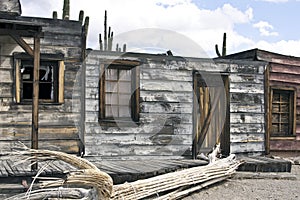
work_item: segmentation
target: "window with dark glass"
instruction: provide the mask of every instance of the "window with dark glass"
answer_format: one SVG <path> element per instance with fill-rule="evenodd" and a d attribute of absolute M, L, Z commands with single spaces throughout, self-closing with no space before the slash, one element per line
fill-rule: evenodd
<path fill-rule="evenodd" d="M 294 90 L 287 90 L 273 89 L 272 92 L 272 113 L 271 118 L 272 116 L 271 122 L 272 120 L 271 136 L 289 136 L 293 135 L 294 125 L 294 99 L 295 93 L 294 95 Z"/>
<path fill-rule="evenodd" d="M 39 99 L 46 101 L 53 102 L 57 102 L 58 92 L 58 66 L 57 62 L 41 62 L 40 66 L 39 75 Z M 21 66 L 20 72 L 21 74 L 21 99 L 24 101 L 28 100 L 32 100 L 33 86 L 33 66 L 31 62 L 27 61 L 22 61 Z"/>
<path fill-rule="evenodd" d="M 41 60 L 39 68 L 39 101 L 43 103 L 64 103 L 64 62 L 60 60 Z M 16 83 L 15 88 L 16 94 L 15 98 L 17 103 L 32 102 L 33 92 L 33 60 L 29 59 L 23 58 L 25 56 L 19 56 L 22 58 L 15 58 L 15 71 Z"/>

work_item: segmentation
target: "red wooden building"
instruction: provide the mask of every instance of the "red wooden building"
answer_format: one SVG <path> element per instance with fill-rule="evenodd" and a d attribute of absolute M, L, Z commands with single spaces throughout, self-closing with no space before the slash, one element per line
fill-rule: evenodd
<path fill-rule="evenodd" d="M 266 153 L 284 153 L 298 152 L 300 149 L 300 57 L 287 56 L 258 49 L 253 49 L 246 51 L 226 56 L 229 59 L 242 59 L 268 62 L 268 67 L 266 68 L 265 79 L 265 102 L 266 113 L 265 117 L 266 121 Z"/>

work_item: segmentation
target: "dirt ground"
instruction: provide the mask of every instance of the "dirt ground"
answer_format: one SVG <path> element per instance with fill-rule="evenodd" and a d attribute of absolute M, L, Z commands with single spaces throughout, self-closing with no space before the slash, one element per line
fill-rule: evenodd
<path fill-rule="evenodd" d="M 182 200 L 248 200 L 300 200 L 300 165 L 293 165 L 291 173 L 269 173 L 265 174 L 266 176 L 262 175 L 260 179 L 250 178 L 251 179 L 245 178 L 233 178 L 205 189 L 204 189 L 185 198 Z"/>

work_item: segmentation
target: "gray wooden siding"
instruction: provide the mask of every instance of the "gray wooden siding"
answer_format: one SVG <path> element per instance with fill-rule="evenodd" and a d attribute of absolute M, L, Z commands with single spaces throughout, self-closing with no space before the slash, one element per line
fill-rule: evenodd
<path fill-rule="evenodd" d="M 105 159 L 125 159 L 170 158 L 178 158 L 185 154 L 191 156 L 191 151 L 193 139 L 193 70 L 212 72 L 219 72 L 229 74 L 230 80 L 230 129 L 231 153 L 260 154 L 264 152 L 264 136 L 265 132 L 264 107 L 264 64 L 258 62 L 238 61 L 234 63 L 229 61 L 217 61 L 217 65 L 212 60 L 187 58 L 181 60 L 146 54 L 132 54 L 121 58 L 116 54 L 97 51 L 91 51 L 86 60 L 85 103 L 86 107 L 85 119 L 85 148 L 87 156 L 99 156 Z M 99 82 L 100 64 L 114 59 L 135 60 L 143 63 L 140 67 L 140 119 L 138 125 L 134 124 L 127 126 L 109 126 L 98 122 L 99 106 Z"/>
<path fill-rule="evenodd" d="M 239 61 L 234 61 L 241 63 L 231 65 L 231 72 L 229 78 L 230 84 L 230 140 L 231 146 L 230 144 L 231 153 L 258 154 L 264 154 L 265 150 L 265 113 L 264 90 L 264 79 L 265 65 L 261 63 L 256 63 L 245 61 L 242 63 Z"/>
<path fill-rule="evenodd" d="M 39 147 L 63 151 L 73 153 L 79 153 L 82 144 L 79 138 L 79 127 L 78 122 L 80 119 L 80 107 L 73 103 L 80 101 L 80 94 L 76 95 L 76 88 L 74 91 L 74 86 L 77 80 L 78 72 L 81 67 L 81 54 L 82 42 L 81 38 L 82 30 L 82 26 L 79 22 L 73 21 L 58 20 L 35 18 L 20 17 L 19 20 L 34 24 L 41 25 L 44 32 L 44 38 L 41 39 L 41 53 L 54 54 L 63 54 L 65 67 L 64 77 L 64 104 L 40 105 L 39 110 Z M 8 36 L 0 36 L 0 128 L 0 148 L 2 151 L 9 150 L 19 141 L 29 145 L 31 132 L 31 115 L 32 109 L 30 104 L 17 104 L 15 100 L 15 76 L 13 54 L 25 51 L 17 45 L 15 41 Z M 33 46 L 33 39 L 28 38 L 24 38 L 29 45 Z"/>

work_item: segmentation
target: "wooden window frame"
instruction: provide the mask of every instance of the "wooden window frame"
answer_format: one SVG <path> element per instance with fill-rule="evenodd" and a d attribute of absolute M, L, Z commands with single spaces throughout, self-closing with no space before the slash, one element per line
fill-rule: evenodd
<path fill-rule="evenodd" d="M 56 69 L 57 77 L 57 84 L 55 88 L 54 88 L 56 95 L 55 93 L 56 98 L 52 100 L 46 99 L 39 99 L 40 104 L 63 104 L 64 102 L 64 76 L 65 66 L 64 62 L 63 55 L 59 54 L 46 54 L 48 55 L 41 54 L 41 61 L 39 62 L 57 62 L 57 71 Z M 32 103 L 32 100 L 26 99 L 27 100 L 22 99 L 21 91 L 22 92 L 21 86 L 22 82 L 21 75 L 21 65 L 22 61 L 31 61 L 32 59 L 28 54 L 20 53 L 16 53 L 15 55 L 14 53 L 15 84 L 15 102 L 19 104 L 28 104 Z"/>
<path fill-rule="evenodd" d="M 270 110 L 269 114 L 270 124 L 270 139 L 276 140 L 283 139 L 294 138 L 296 133 L 296 105 L 297 91 L 295 88 L 287 87 L 274 87 L 274 86 L 270 88 Z M 285 92 L 289 92 L 292 97 L 289 98 L 289 126 L 291 126 L 290 131 L 289 129 L 289 134 L 273 134 L 272 131 L 272 127 L 273 121 L 272 123 L 273 109 L 273 103 L 274 105 L 273 99 L 273 95 L 275 90 Z"/>
<path fill-rule="evenodd" d="M 139 100 L 140 94 L 140 69 L 139 62 L 130 62 L 114 61 L 114 62 L 107 64 L 100 64 L 100 68 L 99 93 L 99 122 L 102 123 L 114 125 L 116 123 L 122 123 L 133 122 L 138 123 L 139 121 L 139 116 L 140 104 Z M 131 86 L 133 93 L 131 96 L 131 117 L 121 118 L 117 118 L 107 117 L 105 116 L 106 112 L 105 110 L 106 104 L 105 99 L 106 95 L 105 86 L 105 81 L 106 83 L 105 77 L 106 69 L 110 69 L 115 69 L 132 70 L 131 79 Z"/>

